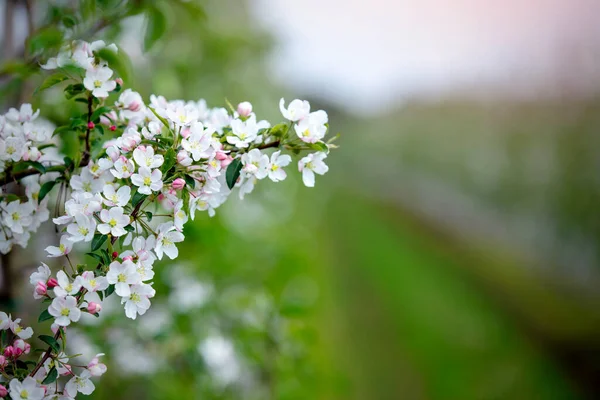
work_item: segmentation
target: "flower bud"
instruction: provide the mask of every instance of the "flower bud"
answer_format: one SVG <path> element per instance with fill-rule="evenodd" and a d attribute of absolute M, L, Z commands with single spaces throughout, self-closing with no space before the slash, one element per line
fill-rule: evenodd
<path fill-rule="evenodd" d="M 89 302 L 87 309 L 90 314 L 95 314 L 100 312 L 102 308 L 103 307 L 99 304 L 94 302 Z"/>
<path fill-rule="evenodd" d="M 133 256 L 127 256 L 123 258 L 123 262 L 128 261 L 132 261 L 133 263 Z"/>
<path fill-rule="evenodd" d="M 98 377 L 99 376 L 103 375 L 107 370 L 107 368 L 105 364 L 99 362 L 99 357 L 104 355 L 105 354 L 101 353 L 95 356 L 90 362 L 87 367 L 92 376 Z"/>
<path fill-rule="evenodd" d="M 246 101 L 238 104 L 237 110 L 238 114 L 242 117 L 248 117 L 252 112 L 252 104 Z"/>
<path fill-rule="evenodd" d="M 116 126 L 114 125 L 112 125 L 109 127 L 110 131 L 115 131 L 116 130 Z"/>
<path fill-rule="evenodd" d="M 4 351 L 4 356 L 7 358 L 11 358 L 15 356 L 15 351 L 13 347 L 14 346 L 7 346 Z"/>
<path fill-rule="evenodd" d="M 228 166 L 233 160 L 233 158 L 232 157 L 228 155 L 225 159 L 221 160 L 221 167 L 224 168 Z"/>
<path fill-rule="evenodd" d="M 42 296 L 46 295 L 47 291 L 47 286 L 44 282 L 40 281 L 36 284 L 35 289 L 35 293 L 41 296 Z"/>
<path fill-rule="evenodd" d="M 87 128 L 90 129 L 94 129 L 95 125 L 94 123 L 90 121 L 89 123 L 88 121 Z"/>
<path fill-rule="evenodd" d="M 8 395 L 8 391 L 6 387 L 2 385 L 0 385 L 0 397 L 6 397 Z"/>
<path fill-rule="evenodd" d="M 56 279 L 54 278 L 49 278 L 47 282 L 47 287 L 49 288 L 53 288 L 59 285 Z"/>
<path fill-rule="evenodd" d="M 14 350 L 16 351 L 18 355 L 23 354 L 29 354 L 31 348 L 30 344 L 21 339 L 16 339 L 13 345 Z"/>
<path fill-rule="evenodd" d="M 123 85 L 123 81 L 122 78 L 117 78 L 116 77 L 115 82 L 118 84 L 122 86 Z"/>
<path fill-rule="evenodd" d="M 190 158 L 188 153 L 184 150 L 180 150 L 177 155 L 177 162 L 181 165 L 186 167 L 192 164 L 192 159 Z"/>
<path fill-rule="evenodd" d="M 172 184 L 173 189 L 177 190 L 181 190 L 185 187 L 186 183 L 184 179 L 180 178 L 178 178 L 174 180 Z"/>
<path fill-rule="evenodd" d="M 23 160 L 28 161 L 38 161 L 41 157 L 41 152 L 35 147 L 30 147 L 23 155 Z"/>
<path fill-rule="evenodd" d="M 8 363 L 8 361 L 5 356 L 1 355 L 0 356 L 0 368 L 4 368 Z"/>
<path fill-rule="evenodd" d="M 117 253 L 116 251 L 112 253 L 112 258 L 113 260 L 117 258 L 118 256 L 118 251 Z"/>

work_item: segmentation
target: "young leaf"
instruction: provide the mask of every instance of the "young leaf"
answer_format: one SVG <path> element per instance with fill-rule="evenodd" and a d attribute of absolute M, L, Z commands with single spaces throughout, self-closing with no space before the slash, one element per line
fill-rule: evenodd
<path fill-rule="evenodd" d="M 163 173 L 163 176 L 175 165 L 177 156 L 174 149 L 170 148 L 169 148 L 166 153 L 165 155 L 164 162 L 161 168 L 161 172 Z"/>
<path fill-rule="evenodd" d="M 167 28 L 167 20 L 165 15 L 158 7 L 154 6 L 150 6 L 147 10 L 147 17 L 148 21 L 144 41 L 144 51 L 150 50 L 153 45 L 162 37 L 165 32 Z"/>
<path fill-rule="evenodd" d="M 59 353 L 60 351 L 60 345 L 54 338 L 54 337 L 47 335 L 39 335 L 38 338 L 50 346 L 54 352 Z"/>
<path fill-rule="evenodd" d="M 67 76 L 61 73 L 56 73 L 47 77 L 43 82 L 34 92 L 34 94 L 36 94 L 53 86 L 70 78 Z"/>
<path fill-rule="evenodd" d="M 242 167 L 241 160 L 238 158 L 233 160 L 229 165 L 226 171 L 226 182 L 228 186 L 229 190 L 233 188 L 240 174 L 240 172 Z"/>
<path fill-rule="evenodd" d="M 43 385 L 48 385 L 55 382 L 57 380 L 58 376 L 58 372 L 56 368 L 54 367 L 52 367 L 52 368 L 48 373 L 46 377 L 42 382 Z"/>
<path fill-rule="evenodd" d="M 328 152 L 329 150 L 328 145 L 323 142 L 315 142 L 317 143 L 313 143 L 309 144 L 309 147 L 315 150 L 324 152 Z"/>
<path fill-rule="evenodd" d="M 92 253 L 93 252 L 99 249 L 104 243 L 107 239 L 108 238 L 106 235 L 100 234 L 95 234 L 92 240 L 91 249 Z"/>
<path fill-rule="evenodd" d="M 104 260 L 102 256 L 98 254 L 90 252 L 89 252 L 85 254 L 97 260 L 101 263 L 104 263 Z"/>
<path fill-rule="evenodd" d="M 77 84 L 72 84 L 67 86 L 64 90 L 65 95 L 66 99 L 70 99 L 82 93 L 86 90 L 83 84 L 79 83 Z"/>
<path fill-rule="evenodd" d="M 52 189 L 58 181 L 54 180 L 53 181 L 49 181 L 43 184 L 40 189 L 38 196 L 38 203 L 42 203 L 41 202 Z"/>
<path fill-rule="evenodd" d="M 132 206 L 135 207 L 141 202 L 143 202 L 148 196 L 144 194 L 137 192 L 133 195 L 132 202 Z"/>
<path fill-rule="evenodd" d="M 53 316 L 49 314 L 48 310 L 47 309 L 43 311 L 38 318 L 38 322 L 42 322 L 47 320 L 55 318 Z"/>

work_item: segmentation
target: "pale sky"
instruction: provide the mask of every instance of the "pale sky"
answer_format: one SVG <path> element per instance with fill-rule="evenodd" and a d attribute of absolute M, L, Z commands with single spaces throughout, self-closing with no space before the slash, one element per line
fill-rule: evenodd
<path fill-rule="evenodd" d="M 280 45 L 272 55 L 274 72 L 279 79 L 301 93 L 318 94 L 361 110 L 375 111 L 405 97 L 422 96 L 437 96 L 448 91 L 469 90 L 519 95 L 556 90 L 564 85 L 589 90 L 591 79 L 600 85 L 600 1 L 594 0 L 304 0 L 253 0 L 253 12 L 265 28 L 274 34 Z"/>

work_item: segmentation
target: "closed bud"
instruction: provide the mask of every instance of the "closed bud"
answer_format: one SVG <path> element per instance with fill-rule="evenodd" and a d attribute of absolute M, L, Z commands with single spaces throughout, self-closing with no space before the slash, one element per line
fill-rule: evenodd
<path fill-rule="evenodd" d="M 11 346 L 7 346 L 4 351 L 4 357 L 8 358 L 12 358 L 15 354 L 14 348 Z"/>
<path fill-rule="evenodd" d="M 87 128 L 90 129 L 94 129 L 95 125 L 94 123 L 90 121 L 89 123 L 88 121 Z"/>
<path fill-rule="evenodd" d="M 47 287 L 49 288 L 53 288 L 59 285 L 56 279 L 54 278 L 49 278 L 47 282 Z"/>
<path fill-rule="evenodd" d="M 173 189 L 177 190 L 181 190 L 185 187 L 186 183 L 184 179 L 180 178 L 178 178 L 174 180 L 172 184 Z"/>
<path fill-rule="evenodd" d="M 6 397 L 8 395 L 8 391 L 6 387 L 2 385 L 0 385 L 0 397 Z"/>
<path fill-rule="evenodd" d="M 18 339 L 14 341 L 13 347 L 17 355 L 17 356 L 21 354 L 29 354 L 31 348 L 30 344 L 21 339 Z"/>
<path fill-rule="evenodd" d="M 242 117 L 248 117 L 252 112 L 252 104 L 246 101 L 238 104 L 237 110 L 238 114 Z"/>
<path fill-rule="evenodd" d="M 112 256 L 113 260 L 117 258 L 118 257 L 118 253 L 116 251 L 112 253 Z"/>
<path fill-rule="evenodd" d="M 42 296 L 46 295 L 47 291 L 47 285 L 43 282 L 39 281 L 36 285 L 35 289 L 35 293 L 41 296 Z"/>
<path fill-rule="evenodd" d="M 8 363 L 8 362 L 5 356 L 4 355 L 0 355 L 0 368 L 4 368 Z"/>
<path fill-rule="evenodd" d="M 87 307 L 88 312 L 91 314 L 95 314 L 100 312 L 102 308 L 103 307 L 99 304 L 94 302 L 90 302 Z"/>
<path fill-rule="evenodd" d="M 116 130 L 116 126 L 114 125 L 112 125 L 108 128 L 112 131 L 115 131 Z"/>

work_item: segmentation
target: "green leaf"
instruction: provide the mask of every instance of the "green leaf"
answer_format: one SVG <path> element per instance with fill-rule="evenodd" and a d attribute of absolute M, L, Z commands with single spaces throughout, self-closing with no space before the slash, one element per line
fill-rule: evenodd
<path fill-rule="evenodd" d="M 62 22 L 65 27 L 67 28 L 71 28 L 77 24 L 77 20 L 74 16 L 70 15 L 64 15 L 62 18 Z"/>
<path fill-rule="evenodd" d="M 173 148 L 169 148 L 166 153 L 164 158 L 164 162 L 162 166 L 161 165 L 161 170 L 163 174 L 164 177 L 168 171 L 176 164 L 176 158 L 177 156 L 175 151 Z"/>
<path fill-rule="evenodd" d="M 144 194 L 137 192 L 133 195 L 132 202 L 132 206 L 135 208 L 139 203 L 144 201 L 148 196 Z"/>
<path fill-rule="evenodd" d="M 41 173 L 45 173 L 46 172 L 46 168 L 40 163 L 36 161 L 21 161 L 14 166 L 13 169 L 14 172 L 18 172 L 23 171 L 29 168 L 30 167 L 32 167 Z"/>
<path fill-rule="evenodd" d="M 42 203 L 41 202 L 52 189 L 55 186 L 57 182 L 56 180 L 52 180 L 54 181 L 49 181 L 43 184 L 40 189 L 38 196 L 38 203 Z"/>
<path fill-rule="evenodd" d="M 315 142 L 317 143 L 313 143 L 309 144 L 309 147 L 315 150 L 324 152 L 328 152 L 329 150 L 328 145 L 323 142 Z"/>
<path fill-rule="evenodd" d="M 107 265 L 108 265 L 112 262 L 111 255 L 110 256 L 107 249 L 101 249 L 102 256 L 104 257 L 105 263 Z M 126 236 L 122 236 L 123 238 Z"/>
<path fill-rule="evenodd" d="M 241 160 L 238 158 L 233 160 L 231 164 L 230 163 L 226 171 L 226 182 L 230 190 L 233 188 L 240 174 L 240 173 L 242 166 Z"/>
<path fill-rule="evenodd" d="M 83 84 L 79 83 L 75 84 L 71 84 L 67 86 L 64 90 L 66 99 L 70 99 L 82 93 L 86 90 Z"/>
<path fill-rule="evenodd" d="M 131 225 L 128 225 L 123 228 L 128 232 L 132 232 L 136 229 Z"/>
<path fill-rule="evenodd" d="M 101 263 L 104 263 L 104 260 L 102 256 L 98 254 L 90 252 L 89 252 L 85 254 L 97 260 Z"/>
<path fill-rule="evenodd" d="M 168 122 L 155 111 L 152 107 L 148 107 L 153 113 L 163 124 L 170 132 L 171 130 L 171 128 Z"/>
<path fill-rule="evenodd" d="M 53 383 L 57 380 L 58 376 L 58 372 L 56 368 L 54 367 L 52 367 L 52 368 L 48 373 L 46 377 L 42 382 L 42 384 L 47 385 Z"/>
<path fill-rule="evenodd" d="M 108 62 L 110 67 L 116 71 L 121 77 L 125 82 L 129 82 L 131 75 L 131 63 L 127 54 L 120 48 L 118 53 L 108 48 L 104 48 L 97 51 L 96 54 L 98 57 Z"/>
<path fill-rule="evenodd" d="M 104 129 L 102 125 L 98 124 L 96 124 L 94 128 L 95 130 L 99 132 L 100 135 L 104 135 Z"/>
<path fill-rule="evenodd" d="M 49 314 L 48 310 L 47 309 L 43 311 L 38 318 L 38 322 L 42 322 L 47 320 L 55 318 L 53 316 Z"/>
<path fill-rule="evenodd" d="M 74 163 L 72 159 L 69 157 L 64 157 L 63 162 L 64 160 L 65 166 L 68 169 L 72 169 L 74 167 Z"/>
<path fill-rule="evenodd" d="M 69 79 L 69 77 L 60 72 L 51 75 L 46 78 L 43 82 L 34 92 L 34 94 L 36 94 L 42 91 L 54 86 L 59 83 Z"/>
<path fill-rule="evenodd" d="M 105 291 L 105 298 L 109 297 L 115 290 L 115 286 L 113 285 L 109 285 L 107 289 Z"/>
<path fill-rule="evenodd" d="M 184 178 L 185 181 L 187 186 L 189 186 L 189 188 L 193 190 L 195 187 L 195 182 L 194 178 L 188 175 L 185 175 Z"/>
<path fill-rule="evenodd" d="M 91 247 L 91 251 L 93 252 L 99 249 L 104 243 L 107 239 L 107 235 L 99 234 L 95 234 L 92 240 Z"/>
<path fill-rule="evenodd" d="M 47 335 L 41 335 L 37 337 L 50 346 L 54 352 L 59 353 L 60 351 L 60 344 L 56 341 L 54 337 Z"/>
<path fill-rule="evenodd" d="M 283 123 L 281 123 L 276 125 L 271 128 L 270 129 L 268 133 L 273 136 L 280 137 L 282 137 L 286 135 L 288 129 L 288 125 Z"/>
<path fill-rule="evenodd" d="M 63 32 L 56 26 L 51 25 L 43 28 L 33 35 L 29 37 L 27 41 L 27 45 L 30 54 L 36 54 L 43 51 L 48 51 L 54 49 L 58 49 L 61 45 L 63 41 Z"/>
<path fill-rule="evenodd" d="M 167 19 L 165 15 L 162 10 L 155 6 L 150 6 L 147 10 L 147 17 L 148 21 L 144 41 L 144 51 L 150 50 L 155 43 L 163 36 L 167 29 Z"/>
<path fill-rule="evenodd" d="M 151 221 L 153 217 L 153 214 L 151 212 L 147 211 L 146 210 L 145 214 L 148 221 L 148 222 L 152 222 Z"/>
<path fill-rule="evenodd" d="M 102 115 L 110 112 L 112 109 L 111 107 L 103 106 L 98 108 L 92 113 L 91 120 L 94 122 L 96 122 L 99 118 Z"/>
<path fill-rule="evenodd" d="M 204 10 L 197 2 L 183 0 L 179 0 L 174 3 L 184 8 L 186 14 L 192 18 L 197 21 L 202 21 L 206 19 L 206 14 Z"/>

